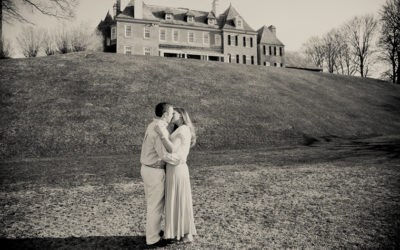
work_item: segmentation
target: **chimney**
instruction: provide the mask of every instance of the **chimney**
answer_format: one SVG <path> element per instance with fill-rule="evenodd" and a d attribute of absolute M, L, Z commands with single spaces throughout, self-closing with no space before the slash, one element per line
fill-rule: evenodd
<path fill-rule="evenodd" d="M 134 18 L 137 19 L 143 19 L 143 0 L 134 0 Z"/>
<path fill-rule="evenodd" d="M 276 27 L 272 25 L 267 28 L 272 32 L 272 33 L 276 35 Z"/>
<path fill-rule="evenodd" d="M 113 14 L 114 18 L 119 14 L 121 13 L 121 0 L 116 0 L 116 2 L 113 6 Z"/>
<path fill-rule="evenodd" d="M 212 5 L 212 11 L 217 18 L 218 18 L 219 15 L 218 10 L 219 4 L 219 0 L 213 0 Z"/>

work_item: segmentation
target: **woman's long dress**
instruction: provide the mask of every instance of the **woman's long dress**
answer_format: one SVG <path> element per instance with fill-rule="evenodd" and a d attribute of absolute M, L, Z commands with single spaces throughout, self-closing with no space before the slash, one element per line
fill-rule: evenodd
<path fill-rule="evenodd" d="M 165 237 L 167 239 L 172 239 L 176 237 L 178 240 L 187 234 L 196 235 L 196 230 L 194 220 L 192 202 L 192 198 L 190 180 L 188 167 L 186 163 L 187 157 L 189 153 L 191 140 L 191 135 L 189 127 L 185 125 L 181 125 L 171 136 L 171 141 L 177 146 L 173 153 L 177 155 L 182 162 L 178 165 L 167 164 L 166 175 L 165 198 Z"/>

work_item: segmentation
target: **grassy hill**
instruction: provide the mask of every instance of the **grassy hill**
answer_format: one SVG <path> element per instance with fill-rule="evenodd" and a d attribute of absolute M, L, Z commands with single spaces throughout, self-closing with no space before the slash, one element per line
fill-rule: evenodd
<path fill-rule="evenodd" d="M 5 159 L 24 157 L 50 157 L 64 155 L 78 155 L 123 154 L 139 150 L 146 125 L 152 120 L 155 106 L 158 102 L 168 101 L 189 111 L 198 130 L 198 150 L 222 148 L 247 148 L 265 146 L 306 144 L 314 140 L 323 140 L 332 137 L 361 137 L 400 134 L 400 87 L 376 80 L 278 68 L 176 59 L 96 53 L 77 53 L 30 59 L 0 60 L 1 115 L 0 136 L 0 158 Z"/>

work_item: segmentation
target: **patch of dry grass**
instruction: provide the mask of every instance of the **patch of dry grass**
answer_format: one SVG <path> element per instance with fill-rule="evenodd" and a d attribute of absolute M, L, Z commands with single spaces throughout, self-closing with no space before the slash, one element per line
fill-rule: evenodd
<path fill-rule="evenodd" d="M 397 150 L 377 149 L 377 141 L 369 141 L 368 145 L 353 143 L 353 147 L 343 145 L 339 147 L 333 143 L 309 147 L 208 152 L 194 152 L 190 159 L 190 170 L 193 194 L 195 221 L 199 234 L 192 245 L 171 244 L 168 248 L 216 249 L 221 248 L 237 249 L 248 248 L 312 248 L 321 249 L 344 248 L 398 248 L 400 225 L 400 163 Z M 139 172 L 138 155 L 105 157 L 31 160 L 12 162 L 2 162 L 1 167 L 1 210 L 0 231 L 1 243 L 13 247 L 65 249 L 128 249 L 145 247 L 144 238 L 145 213 L 144 192 Z"/>

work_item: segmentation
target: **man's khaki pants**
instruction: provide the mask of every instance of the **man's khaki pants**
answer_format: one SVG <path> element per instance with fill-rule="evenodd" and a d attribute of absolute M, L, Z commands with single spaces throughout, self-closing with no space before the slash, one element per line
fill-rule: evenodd
<path fill-rule="evenodd" d="M 141 174 L 144 184 L 145 196 L 147 205 L 146 224 L 146 243 L 150 245 L 158 242 L 160 238 L 159 234 L 161 229 L 161 225 L 162 215 L 164 211 L 164 196 L 165 174 L 165 169 L 160 169 L 152 168 L 142 165 L 141 170 Z"/>

